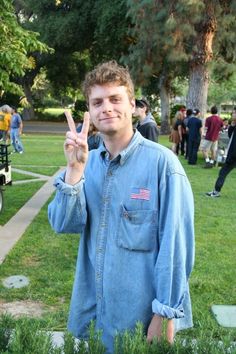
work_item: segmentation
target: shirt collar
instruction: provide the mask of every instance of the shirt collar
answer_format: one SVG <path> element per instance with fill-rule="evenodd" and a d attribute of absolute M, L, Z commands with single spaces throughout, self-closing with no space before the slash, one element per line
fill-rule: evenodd
<path fill-rule="evenodd" d="M 138 145 L 144 141 L 144 139 L 140 133 L 135 129 L 134 132 L 134 134 L 130 142 L 126 148 L 120 152 L 120 154 L 113 160 L 119 161 L 120 165 L 123 165 L 130 155 L 131 155 Z M 109 153 L 106 148 L 104 144 L 101 144 L 99 148 L 98 149 L 101 156 L 104 159 L 108 158 L 108 155 Z"/>

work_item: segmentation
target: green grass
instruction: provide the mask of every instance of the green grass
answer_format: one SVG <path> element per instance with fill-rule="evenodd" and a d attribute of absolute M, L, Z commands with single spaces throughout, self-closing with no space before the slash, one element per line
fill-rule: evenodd
<path fill-rule="evenodd" d="M 236 341 L 236 328 L 232 329 L 220 327 L 212 316 L 210 309 L 212 304 L 236 304 L 236 263 L 235 258 L 236 240 L 235 236 L 236 220 L 235 202 L 236 198 L 236 170 L 229 175 L 222 191 L 222 198 L 212 199 L 205 196 L 205 192 L 212 190 L 215 181 L 218 174 L 219 168 L 203 169 L 203 159 L 199 152 L 198 166 L 189 166 L 184 158 L 179 158 L 184 167 L 192 186 L 195 202 L 196 257 L 195 265 L 190 282 L 194 321 L 194 328 L 183 332 L 180 336 L 196 338 L 203 334 L 218 340 L 229 336 L 230 340 Z M 47 205 L 45 205 L 23 236 L 0 267 L 1 279 L 14 274 L 22 274 L 30 277 L 30 287 L 19 289 L 6 289 L 0 284 L 0 300 L 10 301 L 30 299 L 40 301 L 45 305 L 46 313 L 39 321 L 43 328 L 64 329 L 66 325 L 75 267 L 79 239 L 79 235 L 63 235 L 57 236 L 50 228 L 47 218 Z M 13 156 L 13 165 L 27 165 L 31 170 L 31 165 L 47 168 L 47 166 L 60 166 L 65 164 L 62 145 L 64 137 L 50 136 L 24 136 L 26 154 Z M 14 192 L 9 207 L 15 203 L 15 198 L 20 192 L 21 186 L 14 186 L 20 189 Z M 160 137 L 160 143 L 169 146 L 168 137 Z M 25 186 L 31 186 L 33 182 Z"/>
<path fill-rule="evenodd" d="M 63 146 L 64 136 L 36 135 L 26 135 L 22 137 L 22 141 L 24 146 L 25 154 L 15 154 L 11 155 L 12 167 L 22 168 L 19 166 L 35 166 L 29 169 L 32 171 L 38 173 L 39 169 L 40 168 L 44 169 L 52 166 L 58 168 L 61 166 L 65 165 L 65 159 L 63 151 Z"/>
<path fill-rule="evenodd" d="M 4 226 L 3 225 L 10 220 L 10 218 L 14 216 L 17 211 L 33 196 L 44 183 L 45 182 L 39 181 L 35 182 L 31 182 L 28 184 L 22 184 L 9 186 L 5 186 L 3 195 L 4 201 L 4 207 L 0 215 L 0 225 Z"/>
<path fill-rule="evenodd" d="M 14 170 L 11 174 L 12 176 L 12 180 L 13 182 L 18 181 L 27 180 L 36 178 L 36 177 L 28 175 L 22 173 L 14 172 Z"/>

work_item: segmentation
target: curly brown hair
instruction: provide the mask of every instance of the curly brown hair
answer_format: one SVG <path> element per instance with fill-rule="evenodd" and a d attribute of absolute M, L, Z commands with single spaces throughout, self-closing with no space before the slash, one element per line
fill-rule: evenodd
<path fill-rule="evenodd" d="M 130 100 L 134 98 L 134 86 L 128 69 L 124 67 L 119 65 L 116 61 L 112 60 L 98 65 L 91 71 L 86 74 L 85 79 L 82 86 L 82 90 L 84 95 L 87 102 L 88 103 L 91 90 L 92 87 L 96 85 L 104 85 L 108 83 L 117 83 L 118 85 L 125 86 Z"/>

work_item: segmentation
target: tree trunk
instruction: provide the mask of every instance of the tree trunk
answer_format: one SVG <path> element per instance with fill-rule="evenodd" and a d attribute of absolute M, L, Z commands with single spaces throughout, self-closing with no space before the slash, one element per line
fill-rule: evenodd
<path fill-rule="evenodd" d="M 159 85 L 159 92 L 161 104 L 161 129 L 160 133 L 163 134 L 169 134 L 170 132 L 170 100 L 169 83 L 164 73 L 160 76 Z"/>
<path fill-rule="evenodd" d="M 193 65 L 190 69 L 189 84 L 189 88 L 187 98 L 187 108 L 193 108 L 191 109 L 198 108 L 200 111 L 202 116 L 204 116 L 206 112 L 207 108 L 207 97 L 208 93 L 209 75 L 207 65 L 203 64 L 198 64 L 200 65 Z"/>
<path fill-rule="evenodd" d="M 217 2 L 209 1 L 205 0 L 205 15 L 202 20 L 195 28 L 197 34 L 195 40 L 195 46 L 196 50 L 192 54 L 192 59 L 190 63 L 189 89 L 187 96 L 187 107 L 192 109 L 197 108 L 201 111 L 202 116 L 204 116 L 206 112 L 207 108 L 207 98 L 208 92 L 209 76 L 208 63 L 212 60 L 213 56 L 212 45 L 216 30 L 217 24 L 215 15 L 216 11 Z"/>

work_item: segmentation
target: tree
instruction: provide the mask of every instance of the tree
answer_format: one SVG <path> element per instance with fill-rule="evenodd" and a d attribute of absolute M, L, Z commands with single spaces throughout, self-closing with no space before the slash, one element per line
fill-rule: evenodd
<path fill-rule="evenodd" d="M 159 0 L 155 1 L 147 0 L 140 2 L 136 0 L 128 0 L 129 14 L 134 24 L 135 24 L 131 30 L 131 34 L 135 40 L 131 45 L 129 54 L 125 59 L 137 73 L 138 79 L 144 82 L 153 75 L 159 79 L 159 88 L 163 90 L 163 98 L 167 107 L 166 112 L 168 112 L 168 107 L 169 96 L 168 87 L 171 88 L 170 84 L 173 78 L 177 76 L 185 76 L 189 77 L 189 86 L 187 98 L 187 106 L 193 108 L 197 107 L 204 113 L 206 109 L 208 86 L 210 78 L 209 72 L 212 61 L 223 61 L 227 66 L 230 61 L 235 60 L 235 46 L 236 42 L 235 31 L 235 1 L 206 1 L 200 0 L 196 1 L 182 0 L 173 1 Z M 166 121 L 168 113 L 165 113 L 161 120 Z"/>
<path fill-rule="evenodd" d="M 0 24 L 0 40 L 1 44 L 0 59 L 0 87 L 1 97 L 5 90 L 6 91 L 22 94 L 22 88 L 13 80 L 23 76 L 27 69 L 33 69 L 36 64 L 34 59 L 32 53 L 37 51 L 42 52 L 46 52 L 50 49 L 44 44 L 38 40 L 38 34 L 24 29 L 18 24 L 11 1 L 7 0 L 2 0 L 0 4 L 1 21 Z"/>
<path fill-rule="evenodd" d="M 152 76 L 156 77 L 156 92 L 159 93 L 161 100 L 161 133 L 169 133 L 170 102 L 170 98 L 172 91 L 171 83 L 176 76 L 184 78 L 187 74 L 187 66 L 182 64 L 187 63 L 189 56 L 189 52 L 184 48 L 184 43 L 194 35 L 192 23 L 180 22 L 184 15 L 188 18 L 187 12 L 198 6 L 185 1 L 155 1 L 146 0 L 141 2 L 134 0 L 128 0 L 129 11 L 128 13 L 134 25 L 131 29 L 130 33 L 134 40 L 129 49 L 129 54 L 124 57 L 124 61 L 129 64 L 133 73 L 136 72 L 136 82 L 142 85 L 146 85 Z M 180 13 L 184 12 L 180 19 L 175 14 L 176 12 Z M 195 20 L 194 15 L 191 21 Z"/>
<path fill-rule="evenodd" d="M 53 55 L 42 55 L 38 57 L 37 64 L 38 62 L 37 70 L 26 73 L 22 81 L 25 93 L 32 106 L 34 105 L 34 96 L 31 91 L 32 86 L 39 71 L 44 66 L 47 70 L 47 77 L 50 81 L 53 93 L 59 100 L 63 101 L 65 95 L 69 94 L 76 98 L 79 87 L 90 64 L 88 52 L 91 45 L 94 31 L 93 28 L 93 19 L 91 15 L 95 1 L 66 0 L 62 1 L 49 0 L 44 0 L 37 2 L 30 0 L 15 0 L 14 3 L 18 18 L 22 25 L 27 29 L 33 30 L 40 33 L 40 39 L 55 49 Z M 31 117 L 34 112 L 30 112 Z"/>

